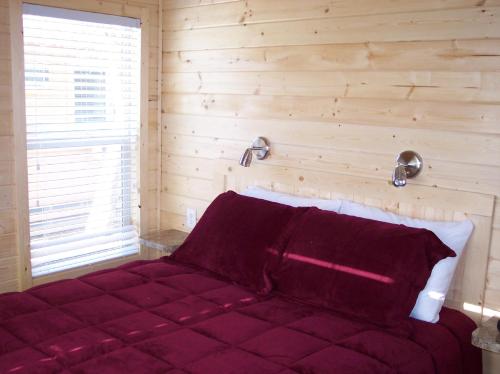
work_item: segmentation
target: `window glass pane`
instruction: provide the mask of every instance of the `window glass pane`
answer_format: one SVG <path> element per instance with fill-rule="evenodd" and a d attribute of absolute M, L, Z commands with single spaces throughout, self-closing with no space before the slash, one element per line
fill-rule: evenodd
<path fill-rule="evenodd" d="M 140 120 L 140 28 L 125 17 L 122 23 L 119 17 L 80 12 L 69 12 L 67 19 L 62 9 L 31 6 L 23 16 L 24 36 L 27 139 L 29 196 L 30 240 L 33 277 L 114 258 L 138 253 L 138 201 L 137 178 L 138 136 Z"/>

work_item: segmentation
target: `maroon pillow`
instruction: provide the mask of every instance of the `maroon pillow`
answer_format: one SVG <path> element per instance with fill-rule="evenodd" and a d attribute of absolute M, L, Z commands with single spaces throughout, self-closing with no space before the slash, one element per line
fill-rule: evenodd
<path fill-rule="evenodd" d="M 295 208 L 277 203 L 240 195 L 230 191 L 220 195 L 213 201 L 186 240 L 172 256 L 177 261 L 192 264 L 211 271 L 228 278 L 238 283 L 260 292 L 269 292 L 271 287 L 267 274 L 272 265 L 276 265 L 283 250 L 285 242 L 291 230 L 290 224 L 297 221 L 292 218 L 303 213 L 307 208 Z"/>
<path fill-rule="evenodd" d="M 440 260 L 449 256 L 455 256 L 454 252 L 442 243 L 431 231 L 387 223 L 310 208 L 305 214 L 300 217 L 296 229 L 289 239 L 281 263 L 273 275 L 277 291 L 305 302 L 321 306 L 384 326 L 398 325 L 400 321 L 408 318 L 420 291 L 424 288 L 434 265 Z"/>

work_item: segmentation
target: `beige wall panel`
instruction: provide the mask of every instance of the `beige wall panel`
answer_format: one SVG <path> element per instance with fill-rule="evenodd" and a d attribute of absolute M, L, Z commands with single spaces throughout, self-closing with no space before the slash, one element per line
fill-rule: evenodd
<path fill-rule="evenodd" d="M 496 259 L 492 258 L 489 263 L 489 276 L 487 282 L 487 286 L 491 289 L 500 290 L 500 259 Z"/>
<path fill-rule="evenodd" d="M 198 94 L 171 94 L 163 97 L 162 111 L 170 113 L 188 114 L 257 119 L 261 118 L 276 119 L 285 119 L 306 121 L 343 122 L 371 124 L 379 126 L 402 127 L 431 130 L 471 131 L 481 133 L 500 134 L 500 126 L 497 120 L 500 116 L 500 106 L 488 104 L 475 104 L 471 103 L 465 106 L 458 103 L 448 102 L 444 103 L 432 101 L 418 102 L 406 100 L 401 100 L 331 97 L 277 96 Z"/>
<path fill-rule="evenodd" d="M 5 210 L 0 210 L 0 235 L 4 235 L 8 234 L 15 233 L 15 226 L 16 214 L 15 210 L 9 209 Z"/>
<path fill-rule="evenodd" d="M 493 258 L 500 260 L 500 227 L 496 227 L 495 223 L 493 226 L 492 235 L 492 241 L 490 255 Z"/>
<path fill-rule="evenodd" d="M 197 177 L 200 178 L 209 179 L 213 177 L 213 160 L 207 159 L 190 157 L 190 158 L 168 154 L 164 154 L 162 158 L 162 171 L 173 174 Z"/>
<path fill-rule="evenodd" d="M 417 148 L 429 159 L 455 161 L 476 164 L 484 164 L 494 166 L 500 166 L 495 162 L 500 156 L 500 137 L 483 134 L 469 134 L 465 137 L 462 133 L 443 131 L 424 132 L 419 129 L 399 127 L 381 127 L 348 123 L 333 122 L 291 121 L 267 119 L 255 119 L 216 117 L 208 117 L 185 115 L 168 114 L 163 116 L 163 123 L 167 128 L 169 133 L 178 134 L 240 140 L 248 144 L 258 135 L 266 136 L 273 142 L 313 148 L 318 147 L 330 149 L 339 149 L 355 151 L 364 150 L 381 154 L 394 155 L 404 148 L 411 147 Z M 486 176 L 495 180 L 498 176 Z M 486 156 L 492 156 L 489 161 Z"/>
<path fill-rule="evenodd" d="M 4 80 L 4 82 L 8 82 L 8 84 L 11 84 L 11 67 L 10 69 L 11 59 L 9 55 L 9 58 L 6 58 L 2 60 L 0 60 L 0 73 L 2 77 L 2 79 L 7 79 L 9 80 Z"/>
<path fill-rule="evenodd" d="M 497 229 L 500 229 L 500 198 L 497 198 L 495 208 L 493 223 L 493 227 Z"/>
<path fill-rule="evenodd" d="M 481 5 L 494 6 L 500 4 L 499 0 L 492 0 L 482 4 L 476 0 L 455 0 L 442 2 L 433 0 L 415 1 L 395 0 L 342 0 L 338 1 L 326 0 L 286 0 L 286 7 L 283 6 L 283 0 L 239 0 L 241 1 L 225 2 L 213 4 L 203 4 L 207 6 L 181 7 L 185 4 L 179 4 L 179 9 L 166 11 L 164 19 L 166 30 L 176 30 L 246 24 L 307 19 L 316 19 L 352 16 L 408 12 L 472 7 Z"/>
<path fill-rule="evenodd" d="M 14 167 L 13 162 L 11 161 L 0 161 L 0 186 L 8 185 L 12 185 L 15 184 Z"/>
<path fill-rule="evenodd" d="M 12 107 L 12 100 L 11 95 L 7 92 L 4 91 L 0 93 L 0 112 L 8 112 Z"/>
<path fill-rule="evenodd" d="M 0 235 L 0 258 L 13 257 L 17 256 L 16 238 L 16 234 L 14 233 L 4 235 Z"/>
<path fill-rule="evenodd" d="M 13 134 L 12 127 L 12 122 L 11 111 L 3 112 L 0 111 L 0 136 L 5 135 L 11 135 Z"/>
<path fill-rule="evenodd" d="M 11 282 L 16 280 L 17 276 L 17 257 L 2 257 L 0 260 L 0 285 L 7 282 Z"/>
<path fill-rule="evenodd" d="M 0 293 L 9 292 L 14 292 L 18 290 L 18 282 L 15 280 L 11 280 L 13 281 L 9 281 L 1 283 L 0 284 Z"/>
<path fill-rule="evenodd" d="M 8 9 L 4 6 L 5 4 L 1 5 L 0 6 L 1 7 L 0 14 L 0 24 L 3 26 L 9 26 L 10 22 L 9 17 L 9 12 L 5 9 Z M 8 32 L 6 28 L 4 32 Z M 3 4 L 3 1 L 2 2 Z"/>
<path fill-rule="evenodd" d="M 485 301 L 486 299 L 485 305 L 486 307 L 496 311 L 500 308 L 500 290 L 498 289 L 493 289 L 489 287 L 486 288 L 485 297 Z"/>
<path fill-rule="evenodd" d="M 0 111 L 0 137 L 3 136 L 12 136 L 13 134 L 12 122 L 11 117 L 12 112 L 9 110 L 7 111 Z"/>
<path fill-rule="evenodd" d="M 0 59 L 0 80 L 3 94 L 4 92 L 8 92 L 10 91 L 11 81 L 11 75 L 10 68 L 11 60 L 12 59 L 9 58 L 5 59 Z"/>
<path fill-rule="evenodd" d="M 188 232 L 191 230 L 186 226 L 185 217 L 184 215 L 179 215 L 172 213 L 167 212 L 162 210 L 161 215 L 161 221 L 163 225 L 162 229 L 170 228 L 168 229 L 175 229 L 183 231 Z"/>
<path fill-rule="evenodd" d="M 164 173 L 162 176 L 165 186 L 162 191 L 164 193 L 196 198 L 200 200 L 210 201 L 213 197 L 213 181 L 211 180 L 188 177 Z"/>
<path fill-rule="evenodd" d="M 432 100 L 495 103 L 500 103 L 500 73 L 456 72 L 379 72 L 364 72 L 218 72 L 168 73 L 163 75 L 164 89 L 166 93 L 204 93 L 254 95 L 276 95 L 281 96 L 292 95 L 325 97 L 326 96 L 364 98 L 376 98 L 399 99 L 426 101 Z"/>
<path fill-rule="evenodd" d="M 10 41 L 9 24 L 7 23 L 3 23 L 0 19 L 1 24 L 7 29 L 0 31 L 0 51 L 2 51 L 3 59 L 7 59 L 10 54 L 10 50 L 9 52 L 10 46 Z M 8 14 L 8 11 L 2 11 L 6 13 L 3 14 Z M 5 15 L 4 18 L 6 18 Z"/>
<path fill-rule="evenodd" d="M 203 5 L 208 5 L 222 3 L 227 3 L 241 1 L 239 0 L 164 0 L 163 5 L 164 9 L 173 9 L 191 7 Z"/>
<path fill-rule="evenodd" d="M 386 42 L 407 41 L 442 40 L 469 38 L 500 38 L 500 27 L 499 23 L 500 7 L 482 8 L 477 8 L 424 12 L 385 14 L 369 16 L 344 17 L 340 18 L 268 23 L 186 30 L 169 32 L 164 32 L 163 41 L 163 50 L 168 51 L 197 50 L 288 45 L 296 45 L 342 43 Z"/>
<path fill-rule="evenodd" d="M 8 186 L 0 186 L 0 210 L 14 208 L 15 204 L 14 202 L 15 186 L 11 185 L 6 185 Z"/>
<path fill-rule="evenodd" d="M 489 270 L 486 287 L 485 296 L 485 308 L 487 308 L 487 312 L 488 316 L 491 315 L 491 311 L 496 312 L 500 307 L 500 287 L 496 286 L 494 282 L 498 282 L 500 275 L 492 273 L 491 274 Z"/>
<path fill-rule="evenodd" d="M 397 70 L 450 71 L 456 72 L 465 71 L 475 72 L 500 71 L 500 39 L 476 39 L 468 40 L 382 43 L 373 42 L 358 44 L 337 44 L 294 46 L 260 47 L 241 49 L 221 49 L 198 51 L 173 51 L 164 53 L 163 72 L 234 71 L 331 71 Z"/>
<path fill-rule="evenodd" d="M 388 181 L 393 171 L 394 155 L 390 154 L 367 153 L 340 149 L 316 147 L 312 148 L 273 142 L 272 158 L 266 162 L 276 165 L 291 167 L 299 166 L 309 170 L 324 171 L 368 177 Z M 492 194 L 500 188 L 500 167 L 470 164 L 426 158 L 425 169 L 418 179 L 411 183 L 455 189 L 466 187 L 470 191 Z M 197 137 L 186 135 L 170 134 L 163 139 L 164 149 L 168 152 L 163 155 L 169 155 L 215 159 L 222 157 L 236 160 L 241 156 L 242 152 L 248 145 L 248 141 L 205 137 Z M 185 175 L 190 171 L 186 170 L 181 172 Z M 199 173 L 186 175 L 197 176 Z M 488 175 L 494 176 L 489 179 Z"/>
<path fill-rule="evenodd" d="M 184 215 L 187 208 L 192 208 L 196 209 L 197 215 L 199 218 L 203 214 L 209 204 L 210 200 L 204 200 L 183 196 L 166 193 L 162 193 L 162 209 L 169 212 L 174 213 L 178 215 Z"/>

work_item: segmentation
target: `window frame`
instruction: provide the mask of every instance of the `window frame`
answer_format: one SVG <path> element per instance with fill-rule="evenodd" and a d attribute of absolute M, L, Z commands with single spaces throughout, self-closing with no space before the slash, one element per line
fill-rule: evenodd
<path fill-rule="evenodd" d="M 34 278 L 32 277 L 31 264 L 29 221 L 26 125 L 25 108 L 24 61 L 23 26 L 22 20 L 23 12 L 23 0 L 10 0 L 11 18 L 12 26 L 11 49 L 17 52 L 12 55 L 12 65 L 14 70 L 12 76 L 13 98 L 13 119 L 15 150 L 15 159 L 17 219 L 16 227 L 18 232 L 17 243 L 19 250 L 19 281 L 21 290 L 37 285 L 56 280 L 82 275 L 89 272 L 119 265 L 131 261 L 142 258 L 144 253 L 142 246 L 138 254 L 101 262 Z M 115 6 L 111 3 L 105 1 L 101 3 L 86 3 L 80 4 L 70 3 L 65 9 L 98 13 L 102 14 L 135 18 L 140 21 L 141 35 L 140 109 L 139 150 L 137 165 L 139 199 L 139 235 L 149 231 L 149 203 L 147 199 L 148 185 L 148 159 L 149 151 L 148 147 L 149 99 L 149 48 L 150 28 L 149 9 L 145 7 L 133 6 Z M 44 6 L 54 7 L 50 0 L 34 0 L 26 3 Z"/>

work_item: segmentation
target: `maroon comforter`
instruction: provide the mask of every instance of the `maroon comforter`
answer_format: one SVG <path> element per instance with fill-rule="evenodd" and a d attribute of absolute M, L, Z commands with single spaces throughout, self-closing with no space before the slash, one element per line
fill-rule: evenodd
<path fill-rule="evenodd" d="M 481 372 L 480 351 L 470 346 L 470 336 L 475 324 L 460 312 L 443 309 L 439 324 L 429 324 L 413 320 L 404 331 L 385 331 L 377 327 L 350 320 L 319 309 L 291 302 L 277 296 L 263 298 L 206 273 L 179 265 L 167 258 L 154 261 L 139 261 L 117 268 L 91 274 L 78 279 L 61 281 L 33 288 L 25 292 L 0 295 L 0 373 L 7 373 L 299 373 L 417 373 L 464 374 Z"/>

